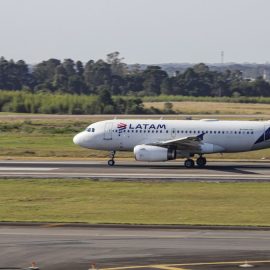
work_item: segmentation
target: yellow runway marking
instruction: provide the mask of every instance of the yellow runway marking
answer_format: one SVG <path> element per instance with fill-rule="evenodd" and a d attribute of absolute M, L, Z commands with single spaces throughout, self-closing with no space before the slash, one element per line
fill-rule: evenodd
<path fill-rule="evenodd" d="M 270 263 L 270 260 L 263 260 L 261 261 L 242 261 L 222 262 L 206 262 L 190 263 L 174 264 L 170 264 L 158 265 L 160 264 L 154 265 L 138 265 L 122 267 L 104 268 L 99 270 L 119 270 L 132 269 L 151 268 L 155 268 L 165 270 L 187 270 L 179 267 L 197 266 L 216 265 L 234 265 L 232 264 L 238 265 L 243 264 L 246 262 L 250 263 L 251 264 Z"/>

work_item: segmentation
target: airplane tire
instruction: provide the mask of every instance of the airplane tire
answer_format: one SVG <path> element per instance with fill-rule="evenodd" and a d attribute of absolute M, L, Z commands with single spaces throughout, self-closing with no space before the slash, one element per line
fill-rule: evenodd
<path fill-rule="evenodd" d="M 186 161 L 185 159 L 184 166 L 187 168 L 193 168 L 194 166 L 194 161 L 191 159 L 187 159 Z"/>
<path fill-rule="evenodd" d="M 114 166 L 115 165 L 115 161 L 112 159 L 110 160 L 108 160 L 108 165 L 110 166 Z"/>
<path fill-rule="evenodd" d="M 199 157 L 196 161 L 196 164 L 199 165 L 197 166 L 201 168 L 205 166 L 207 162 L 206 160 L 207 159 L 203 157 Z"/>

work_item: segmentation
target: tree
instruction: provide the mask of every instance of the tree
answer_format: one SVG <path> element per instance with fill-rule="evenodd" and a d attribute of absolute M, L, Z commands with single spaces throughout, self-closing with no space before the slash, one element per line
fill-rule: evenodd
<path fill-rule="evenodd" d="M 55 70 L 55 74 L 53 80 L 53 85 L 54 89 L 56 89 L 65 92 L 68 90 L 68 84 L 69 78 L 66 70 L 63 65 L 58 65 Z"/>
<path fill-rule="evenodd" d="M 61 65 L 61 61 L 57 59 L 51 59 L 42 62 L 34 66 L 33 72 L 33 76 L 36 82 L 35 89 L 36 90 L 40 89 L 42 86 L 47 85 L 48 88 L 49 86 L 49 90 L 53 91 L 55 90 L 53 87 L 53 81 L 55 80 L 56 68 Z"/>
<path fill-rule="evenodd" d="M 111 96 L 110 92 L 107 86 L 105 85 L 103 85 L 98 87 L 98 96 L 97 103 L 99 106 L 100 113 L 104 113 L 106 107 L 107 107 L 106 111 L 111 110 L 112 107 L 114 107 L 114 103 Z M 108 107 L 109 106 L 111 107 Z"/>
<path fill-rule="evenodd" d="M 159 95 L 160 93 L 161 84 L 163 81 L 164 80 L 168 78 L 168 74 L 164 71 L 158 66 L 148 66 L 146 70 L 144 71 L 142 75 L 144 79 L 144 84 L 143 82 L 144 89 L 144 93 L 148 95 Z"/>
<path fill-rule="evenodd" d="M 126 64 L 121 61 L 125 59 L 124 58 L 120 58 L 120 53 L 116 51 L 116 52 L 111 53 L 107 54 L 107 63 L 110 64 L 111 68 L 111 71 L 113 75 L 123 76 L 128 73 L 128 69 Z"/>
<path fill-rule="evenodd" d="M 76 66 L 76 70 L 77 76 L 78 74 L 81 78 L 83 75 L 84 71 L 84 67 L 82 62 L 81 61 L 77 61 L 75 65 Z"/>
<path fill-rule="evenodd" d="M 90 90 L 90 92 L 96 92 L 98 87 L 104 85 L 108 85 L 111 81 L 112 77 L 111 72 L 110 65 L 102 60 L 97 60 L 99 61 L 95 62 L 92 60 L 88 62 L 87 63 L 85 67 L 84 76 L 85 82 L 88 87 Z"/>
<path fill-rule="evenodd" d="M 62 65 L 65 70 L 67 76 L 72 76 L 76 74 L 75 65 L 74 61 L 71 59 L 65 59 L 61 65 Z"/>

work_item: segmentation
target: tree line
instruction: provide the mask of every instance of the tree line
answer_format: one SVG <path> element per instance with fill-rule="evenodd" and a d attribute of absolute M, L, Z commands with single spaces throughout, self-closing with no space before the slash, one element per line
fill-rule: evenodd
<path fill-rule="evenodd" d="M 254 80 L 248 80 L 244 78 L 240 70 L 226 70 L 222 72 L 210 70 L 208 66 L 202 63 L 193 66 L 188 68 L 182 72 L 176 72 L 172 77 L 159 66 L 151 65 L 143 68 L 139 65 L 126 65 L 118 52 L 108 54 L 106 60 L 90 61 L 84 63 L 70 59 L 66 59 L 62 61 L 58 59 L 50 59 L 37 64 L 33 66 L 30 66 L 22 60 L 15 62 L 12 60 L 8 60 L 3 57 L 0 58 L 0 89 L 21 91 L 22 90 L 32 93 L 58 93 L 86 95 L 102 95 L 105 93 L 112 95 L 127 95 L 141 97 L 146 96 L 171 95 L 194 96 L 210 96 L 214 97 L 233 96 L 244 96 L 253 97 L 255 96 L 270 97 L 270 84 L 261 77 Z"/>

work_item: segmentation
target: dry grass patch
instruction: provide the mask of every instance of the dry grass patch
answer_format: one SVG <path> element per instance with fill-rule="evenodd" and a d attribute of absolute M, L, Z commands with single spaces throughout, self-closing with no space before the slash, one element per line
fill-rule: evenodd
<path fill-rule="evenodd" d="M 270 104 L 260 104 L 238 103 L 233 103 L 211 102 L 195 102 L 185 101 L 183 102 L 171 102 L 173 105 L 173 109 L 179 113 L 188 114 L 231 114 L 236 115 L 234 114 L 244 115 L 248 114 L 249 115 L 261 115 L 265 114 L 270 115 Z M 163 110 L 165 102 L 145 102 L 144 104 L 146 108 L 154 107 Z"/>

